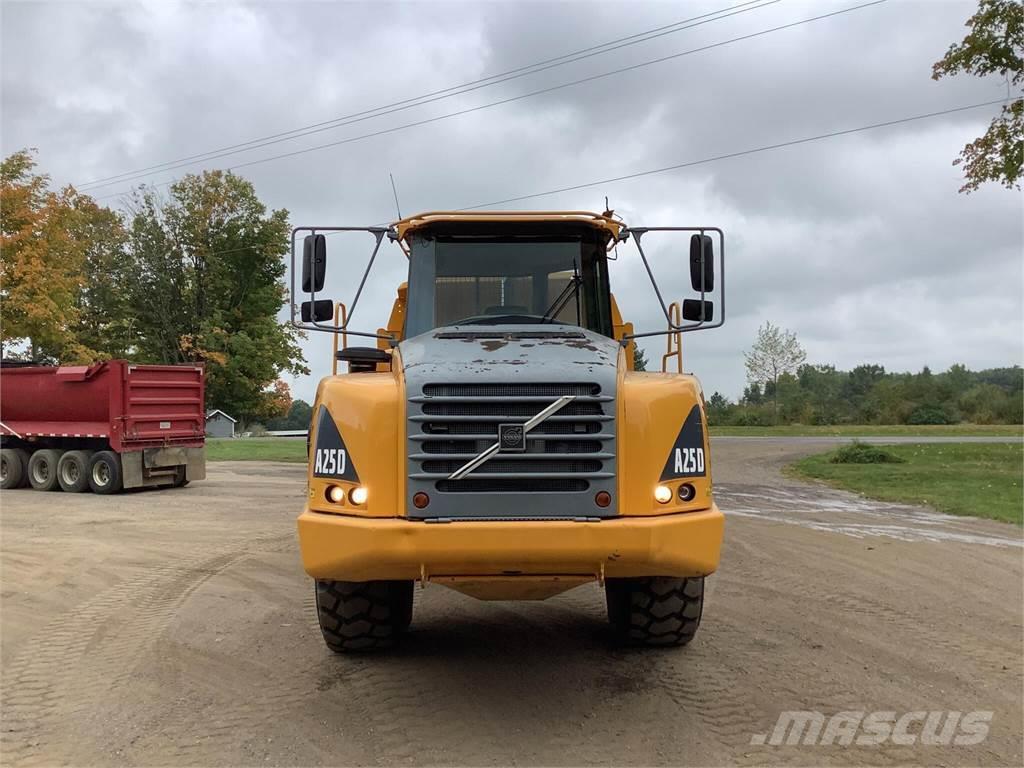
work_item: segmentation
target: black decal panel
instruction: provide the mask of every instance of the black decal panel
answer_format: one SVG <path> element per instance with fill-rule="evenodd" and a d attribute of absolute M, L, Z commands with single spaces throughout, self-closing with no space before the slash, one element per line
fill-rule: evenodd
<path fill-rule="evenodd" d="M 695 404 L 683 424 L 668 457 L 661 477 L 661 481 L 687 477 L 702 477 L 707 475 L 707 458 L 705 454 L 704 436 L 700 410 Z"/>
<path fill-rule="evenodd" d="M 316 444 L 310 459 L 313 463 L 313 476 L 318 477 L 360 482 L 351 456 L 348 451 L 333 419 L 326 407 L 320 405 L 316 433 Z"/>

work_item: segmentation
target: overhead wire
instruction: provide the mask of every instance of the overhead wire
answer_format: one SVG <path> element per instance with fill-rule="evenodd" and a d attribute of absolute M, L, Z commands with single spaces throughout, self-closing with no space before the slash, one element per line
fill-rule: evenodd
<path fill-rule="evenodd" d="M 530 75 L 686 30 L 708 23 L 775 4 L 782 0 L 749 0 L 743 3 L 700 15 L 566 54 L 436 91 L 347 115 L 192 155 L 78 184 L 78 189 L 95 188 L 130 180 L 137 177 L 163 172 L 188 165 L 251 150 L 402 111 Z M 689 24 L 702 19 L 707 19 L 695 24 Z"/>
<path fill-rule="evenodd" d="M 400 131 L 476 112 L 616 75 L 702 52 L 766 35 L 885 3 L 888 0 L 872 0 L 868 2 L 759 31 L 608 71 L 469 108 L 336 141 L 231 165 L 229 169 L 234 170 L 301 155 Z M 96 197 L 97 200 L 120 196 L 126 192 L 122 191 Z M 155 187 L 164 186 L 174 181 L 165 181 L 151 186 Z"/>
<path fill-rule="evenodd" d="M 707 157 L 594 181 L 557 188 L 454 209 L 458 211 L 468 211 L 516 202 L 644 177 L 728 159 L 800 145 L 876 129 L 967 111 L 997 104 L 1008 105 L 1024 99 L 1020 97 L 1008 101 L 1004 98 L 944 109 L 815 135 Z M 255 248 L 259 246 L 244 246 L 237 248 L 212 252 L 205 255 L 217 255 Z M 386 222 L 378 226 L 387 226 Z"/>
<path fill-rule="evenodd" d="M 1006 99 L 998 99 L 885 121 L 862 126 L 825 133 L 708 157 L 614 177 L 522 195 L 456 209 L 460 211 L 466 211 L 484 208 L 603 185 L 672 171 L 709 163 L 837 137 L 936 117 L 998 104 L 1006 104 Z M 1024 98 L 1019 98 L 1012 101 L 1020 101 Z"/>

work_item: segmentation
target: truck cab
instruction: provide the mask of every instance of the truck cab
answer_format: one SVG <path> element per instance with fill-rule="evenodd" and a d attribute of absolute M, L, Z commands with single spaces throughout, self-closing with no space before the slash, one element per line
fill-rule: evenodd
<path fill-rule="evenodd" d="M 399 291 L 388 325 L 374 334 L 377 346 L 339 348 L 337 356 L 350 370 L 321 380 L 314 406 L 307 501 L 298 523 L 304 568 L 314 581 L 321 627 L 328 647 L 342 652 L 392 645 L 411 622 L 413 584 L 440 584 L 483 599 L 543 599 L 592 581 L 605 589 L 610 620 L 625 641 L 648 645 L 685 644 L 694 637 L 702 612 L 704 579 L 717 568 L 724 520 L 713 499 L 703 397 L 695 377 L 681 373 L 633 371 L 632 327 L 621 320 L 609 283 L 608 252 L 632 234 L 650 275 L 640 240 L 648 230 L 630 230 L 609 215 L 574 212 L 538 213 L 425 213 L 369 233 L 397 241 L 408 256 L 408 281 Z M 334 312 L 338 325 L 323 324 L 329 315 L 315 300 L 327 261 L 322 232 L 311 232 L 302 243 L 303 284 L 312 295 L 302 311 L 306 324 L 347 335 L 346 311 Z M 691 241 L 691 273 L 699 280 L 700 307 L 684 312 L 691 325 L 676 324 L 668 306 L 670 348 L 684 330 L 710 326 L 714 263 L 704 229 L 700 230 L 696 265 Z"/>

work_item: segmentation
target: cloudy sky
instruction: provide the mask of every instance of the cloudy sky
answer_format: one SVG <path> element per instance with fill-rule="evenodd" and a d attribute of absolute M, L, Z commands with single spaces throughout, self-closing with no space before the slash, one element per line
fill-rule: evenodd
<path fill-rule="evenodd" d="M 289 209 L 294 225 L 374 225 L 396 217 L 388 173 L 394 174 L 403 213 L 471 206 L 1006 97 L 1006 85 L 997 78 L 930 80 L 931 65 L 962 34 L 974 2 L 892 0 L 786 29 L 740 38 L 863 3 L 722 0 L 718 3 L 216 3 L 2 2 L 2 152 L 37 146 L 41 168 L 58 182 L 78 185 L 403 101 L 669 25 L 665 34 L 495 84 L 290 140 L 89 189 L 110 206 L 134 183 L 160 184 L 201 168 L 233 168 L 250 179 L 268 206 Z M 1022 195 L 996 186 L 961 196 L 961 174 L 950 162 L 998 111 L 998 105 L 521 201 L 504 207 L 603 210 L 605 196 L 632 226 L 716 225 L 727 232 L 728 311 L 726 327 L 686 337 L 686 367 L 699 373 L 706 387 L 736 398 L 745 386 L 742 356 L 761 322 L 772 321 L 796 332 L 812 361 L 847 367 L 870 361 L 894 370 L 944 369 L 956 361 L 977 368 L 1022 362 Z M 627 245 L 612 269 L 613 286 L 625 315 L 642 331 L 663 327 L 636 253 Z M 384 250 L 352 325 L 372 329 L 384 323 L 406 263 L 397 250 Z M 339 238 L 331 243 L 329 291 L 349 301 L 369 251 L 368 241 Z M 686 240 L 665 237 L 649 244 L 663 294 L 684 297 Z M 321 335 L 305 344 L 313 376 L 291 382 L 296 395 L 311 399 L 316 379 L 329 369 L 329 339 Z M 245 163 L 477 108 L 472 112 L 267 162 Z M 665 57 L 673 58 L 495 106 L 485 105 Z M 648 342 L 649 357 L 661 354 L 660 341 Z"/>

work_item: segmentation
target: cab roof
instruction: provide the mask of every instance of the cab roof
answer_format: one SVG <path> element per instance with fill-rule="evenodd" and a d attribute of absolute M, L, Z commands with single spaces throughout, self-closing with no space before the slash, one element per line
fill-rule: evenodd
<path fill-rule="evenodd" d="M 434 211 L 417 214 L 397 221 L 393 226 L 398 240 L 405 241 L 410 234 L 425 230 L 453 231 L 462 229 L 473 230 L 478 233 L 494 227 L 495 232 L 521 228 L 527 231 L 541 228 L 545 229 L 565 225 L 566 229 L 592 229 L 608 238 L 617 239 L 625 226 L 622 222 L 602 214 L 582 211 Z"/>

